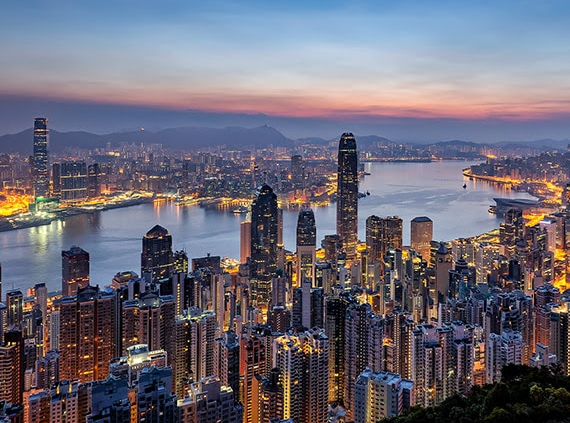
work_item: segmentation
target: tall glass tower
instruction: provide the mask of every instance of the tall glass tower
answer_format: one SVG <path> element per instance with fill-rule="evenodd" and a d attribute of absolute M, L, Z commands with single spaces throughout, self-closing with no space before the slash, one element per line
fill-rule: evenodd
<path fill-rule="evenodd" d="M 33 175 L 34 197 L 44 197 L 48 196 L 49 190 L 49 172 L 48 139 L 48 118 L 35 118 L 34 123 L 34 136 L 33 159 Z"/>
<path fill-rule="evenodd" d="M 251 206 L 251 286 L 252 302 L 258 306 L 262 304 L 269 305 L 271 290 L 271 280 L 275 275 L 277 267 L 278 227 L 279 229 L 277 196 L 269 185 L 263 185 L 259 190 Z"/>
<path fill-rule="evenodd" d="M 340 238 L 341 244 L 346 254 L 347 259 L 353 259 L 356 255 L 356 248 L 358 237 L 358 182 L 357 159 L 356 140 L 352 133 L 343 133 L 339 142 L 338 161 L 338 182 L 337 205 L 337 233 Z"/>
<path fill-rule="evenodd" d="M 313 287 L 315 286 L 315 272 L 314 267 L 316 259 L 316 224 L 313 210 L 309 209 L 300 210 L 298 217 L 296 234 L 297 236 L 297 280 L 300 287 L 306 279 L 310 279 Z"/>

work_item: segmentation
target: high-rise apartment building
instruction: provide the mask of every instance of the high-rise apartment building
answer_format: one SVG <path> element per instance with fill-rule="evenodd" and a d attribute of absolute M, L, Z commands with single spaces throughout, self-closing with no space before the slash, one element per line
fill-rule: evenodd
<path fill-rule="evenodd" d="M 90 256 L 88 252 L 77 246 L 73 246 L 68 250 L 62 251 L 62 296 L 72 296 L 76 295 L 79 288 L 84 288 L 89 285 L 90 275 Z"/>
<path fill-rule="evenodd" d="M 422 259 L 429 263 L 430 261 L 431 242 L 433 237 L 433 222 L 429 217 L 421 216 L 411 220 L 411 240 L 410 245 L 412 249 L 419 253 L 422 257 Z"/>
<path fill-rule="evenodd" d="M 7 292 L 6 296 L 7 318 L 7 323 L 8 327 L 12 325 L 21 325 L 23 318 L 23 293 L 19 290 L 15 290 Z"/>
<path fill-rule="evenodd" d="M 337 233 L 340 237 L 340 241 L 348 259 L 353 259 L 356 255 L 356 247 L 358 239 L 358 158 L 356 146 L 356 140 L 352 133 L 343 133 L 339 141 L 338 158 L 337 207 Z"/>
<path fill-rule="evenodd" d="M 273 364 L 282 371 L 282 379 L 284 400 L 283 413 L 284 418 L 290 418 L 299 423 L 326 423 L 328 400 L 328 376 L 329 340 L 322 329 L 315 329 L 291 335 L 283 335 L 275 339 L 273 358 Z"/>
<path fill-rule="evenodd" d="M 174 265 L 174 260 L 172 246 L 172 237 L 165 228 L 159 225 L 155 225 L 152 229 L 148 231 L 142 240 L 141 268 L 141 272 L 144 276 L 144 272 L 152 272 L 152 280 L 157 281 L 161 279 L 168 278 L 172 273 Z"/>
<path fill-rule="evenodd" d="M 12 404 L 22 404 L 24 386 L 24 372 L 25 368 L 24 357 L 24 342 L 21 331 L 17 330 L 10 330 L 5 333 L 3 342 L 0 346 L 0 401 L 5 401 Z"/>
<path fill-rule="evenodd" d="M 116 308 L 117 304 L 116 293 L 112 291 L 100 291 L 98 287 L 89 286 L 85 288 L 79 288 L 75 296 L 65 297 L 56 303 L 55 307 L 59 309 L 60 315 L 60 379 L 65 380 L 78 380 L 82 382 L 90 382 L 94 380 L 102 380 L 109 375 L 109 364 L 112 358 L 118 356 L 115 339 L 115 332 L 118 327 Z"/>
<path fill-rule="evenodd" d="M 32 168 L 33 177 L 34 195 L 36 198 L 41 197 L 47 197 L 49 194 L 49 164 L 48 141 L 48 136 L 49 132 L 48 127 L 48 118 L 35 118 L 34 123 L 33 165 Z"/>
<path fill-rule="evenodd" d="M 414 405 L 413 390 L 414 384 L 412 381 L 403 379 L 400 375 L 388 372 L 374 372 L 370 369 L 367 369 L 359 375 L 355 385 L 355 400 L 354 423 L 360 423 L 377 422 L 387 418 L 397 416 L 407 409 Z"/>
<path fill-rule="evenodd" d="M 269 304 L 271 296 L 271 281 L 277 270 L 278 240 L 278 234 L 279 230 L 277 197 L 269 185 L 263 185 L 259 190 L 251 206 L 251 297 L 253 305 L 261 306 Z"/>

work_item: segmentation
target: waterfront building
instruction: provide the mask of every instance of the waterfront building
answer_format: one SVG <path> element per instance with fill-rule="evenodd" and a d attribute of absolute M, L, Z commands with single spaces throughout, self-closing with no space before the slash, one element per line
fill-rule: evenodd
<path fill-rule="evenodd" d="M 174 261 L 172 246 L 172 237 L 165 228 L 159 225 L 155 225 L 152 229 L 148 231 L 142 240 L 141 269 L 141 274 L 148 272 L 152 272 L 152 280 L 156 282 L 161 279 L 168 278 L 173 271 Z"/>
<path fill-rule="evenodd" d="M 52 167 L 52 178 L 53 182 L 52 187 L 53 195 L 59 198 L 63 202 L 70 203 L 82 201 L 88 198 L 88 169 L 87 164 L 83 161 L 67 161 L 60 163 L 54 163 Z"/>
<path fill-rule="evenodd" d="M 342 247 L 348 260 L 354 259 L 356 255 L 356 246 L 358 239 L 358 158 L 356 146 L 356 140 L 352 133 L 343 133 L 339 141 L 338 158 L 337 202 L 337 233 L 339 236 Z"/>
<path fill-rule="evenodd" d="M 62 260 L 62 296 L 72 296 L 76 295 L 79 288 L 84 288 L 89 285 L 90 277 L 90 256 L 88 252 L 77 246 L 72 246 L 69 250 L 65 250 L 61 252 Z"/>
<path fill-rule="evenodd" d="M 49 194 L 49 164 L 48 141 L 49 130 L 48 127 L 48 118 L 35 118 L 34 123 L 33 161 L 32 168 L 34 195 L 35 198 L 42 197 L 47 197 Z"/>

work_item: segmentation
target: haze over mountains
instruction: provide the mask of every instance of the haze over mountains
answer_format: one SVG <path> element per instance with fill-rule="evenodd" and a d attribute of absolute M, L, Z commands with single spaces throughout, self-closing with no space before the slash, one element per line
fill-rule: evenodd
<path fill-rule="evenodd" d="M 336 142 L 338 138 L 305 137 L 296 140 L 287 137 L 273 127 L 265 125 L 251 128 L 235 126 L 223 128 L 193 127 L 183 127 L 152 131 L 141 129 L 135 131 L 119 132 L 101 135 L 80 131 L 62 132 L 51 129 L 50 134 L 50 151 L 61 152 L 67 148 L 95 149 L 104 147 L 109 143 L 114 146 L 124 143 L 159 143 L 174 150 L 187 150 L 224 145 L 228 149 L 258 149 L 270 146 L 277 147 L 292 147 L 296 144 L 308 142 L 312 144 L 323 145 Z M 532 150 L 536 152 L 557 149 L 565 149 L 570 142 L 568 139 L 560 140 L 545 139 L 531 142 L 474 143 L 459 140 L 443 141 L 435 143 L 413 143 L 419 148 L 436 152 L 445 150 L 466 151 L 483 154 L 486 149 Z M 33 130 L 30 128 L 17 133 L 0 136 L 0 152 L 30 154 L 32 150 Z M 358 140 L 359 149 L 368 150 L 384 147 L 392 147 L 400 144 L 387 138 L 376 135 L 356 135 Z"/>
<path fill-rule="evenodd" d="M 276 128 L 288 138 L 317 137 L 332 139 L 347 131 L 357 134 L 377 134 L 397 142 L 422 142 L 429 143 L 460 138 L 468 141 L 493 143 L 506 140 L 516 141 L 521 140 L 528 141 L 546 138 L 563 139 L 570 137 L 570 116 L 565 116 L 549 119 L 518 120 L 506 117 L 493 117 L 466 119 L 431 117 L 405 117 L 370 115 L 371 111 L 364 108 L 357 112 L 339 111 L 333 116 L 283 116 L 258 113 L 235 113 L 198 110 L 176 110 L 140 105 L 103 104 L 68 100 L 58 100 L 10 95 L 0 95 L 0 135 L 17 133 L 32 125 L 34 117 L 49 117 L 51 128 L 62 132 L 75 131 L 85 131 L 96 134 L 106 134 L 138 130 L 141 126 L 154 132 L 169 128 L 192 127 L 223 128 L 236 126 L 250 128 L 266 125 Z"/>

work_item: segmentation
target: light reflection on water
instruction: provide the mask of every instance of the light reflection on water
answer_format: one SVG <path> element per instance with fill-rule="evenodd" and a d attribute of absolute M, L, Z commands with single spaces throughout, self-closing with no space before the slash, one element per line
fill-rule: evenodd
<path fill-rule="evenodd" d="M 198 257 L 210 254 L 239 258 L 239 223 L 245 219 L 245 215 L 206 210 L 197 206 L 179 207 L 171 203 L 149 204 L 72 217 L 63 222 L 57 221 L 45 226 L 0 233 L 0 260 L 2 264 L 4 292 L 14 287 L 22 289 L 39 282 L 46 282 L 50 291 L 60 289 L 61 281 L 61 250 L 76 244 L 90 252 L 92 284 L 108 285 L 116 272 L 126 270 L 140 271 L 141 238 L 156 222 L 166 227 L 172 235 L 175 249 L 185 249 L 190 257 Z M 470 181 L 462 176 L 461 170 L 472 163 L 466 162 L 433 162 L 435 163 L 366 164 L 366 170 L 372 175 L 366 176 L 360 187 L 361 192 L 369 191 L 370 195 L 359 201 L 359 239 L 365 240 L 365 220 L 371 213 L 381 216 L 398 215 L 404 219 L 404 243 L 409 243 L 409 221 L 416 216 L 427 215 L 434 221 L 434 239 L 444 240 L 475 235 L 497 227 L 501 220 L 486 212 L 494 196 L 531 198 L 523 193 L 515 193 L 484 182 Z M 327 234 L 334 234 L 336 225 L 336 204 L 315 209 L 318 242 Z M 284 239 L 286 248 L 294 251 L 297 211 L 284 211 Z M 467 184 L 466 190 L 462 188 L 463 182 Z"/>

